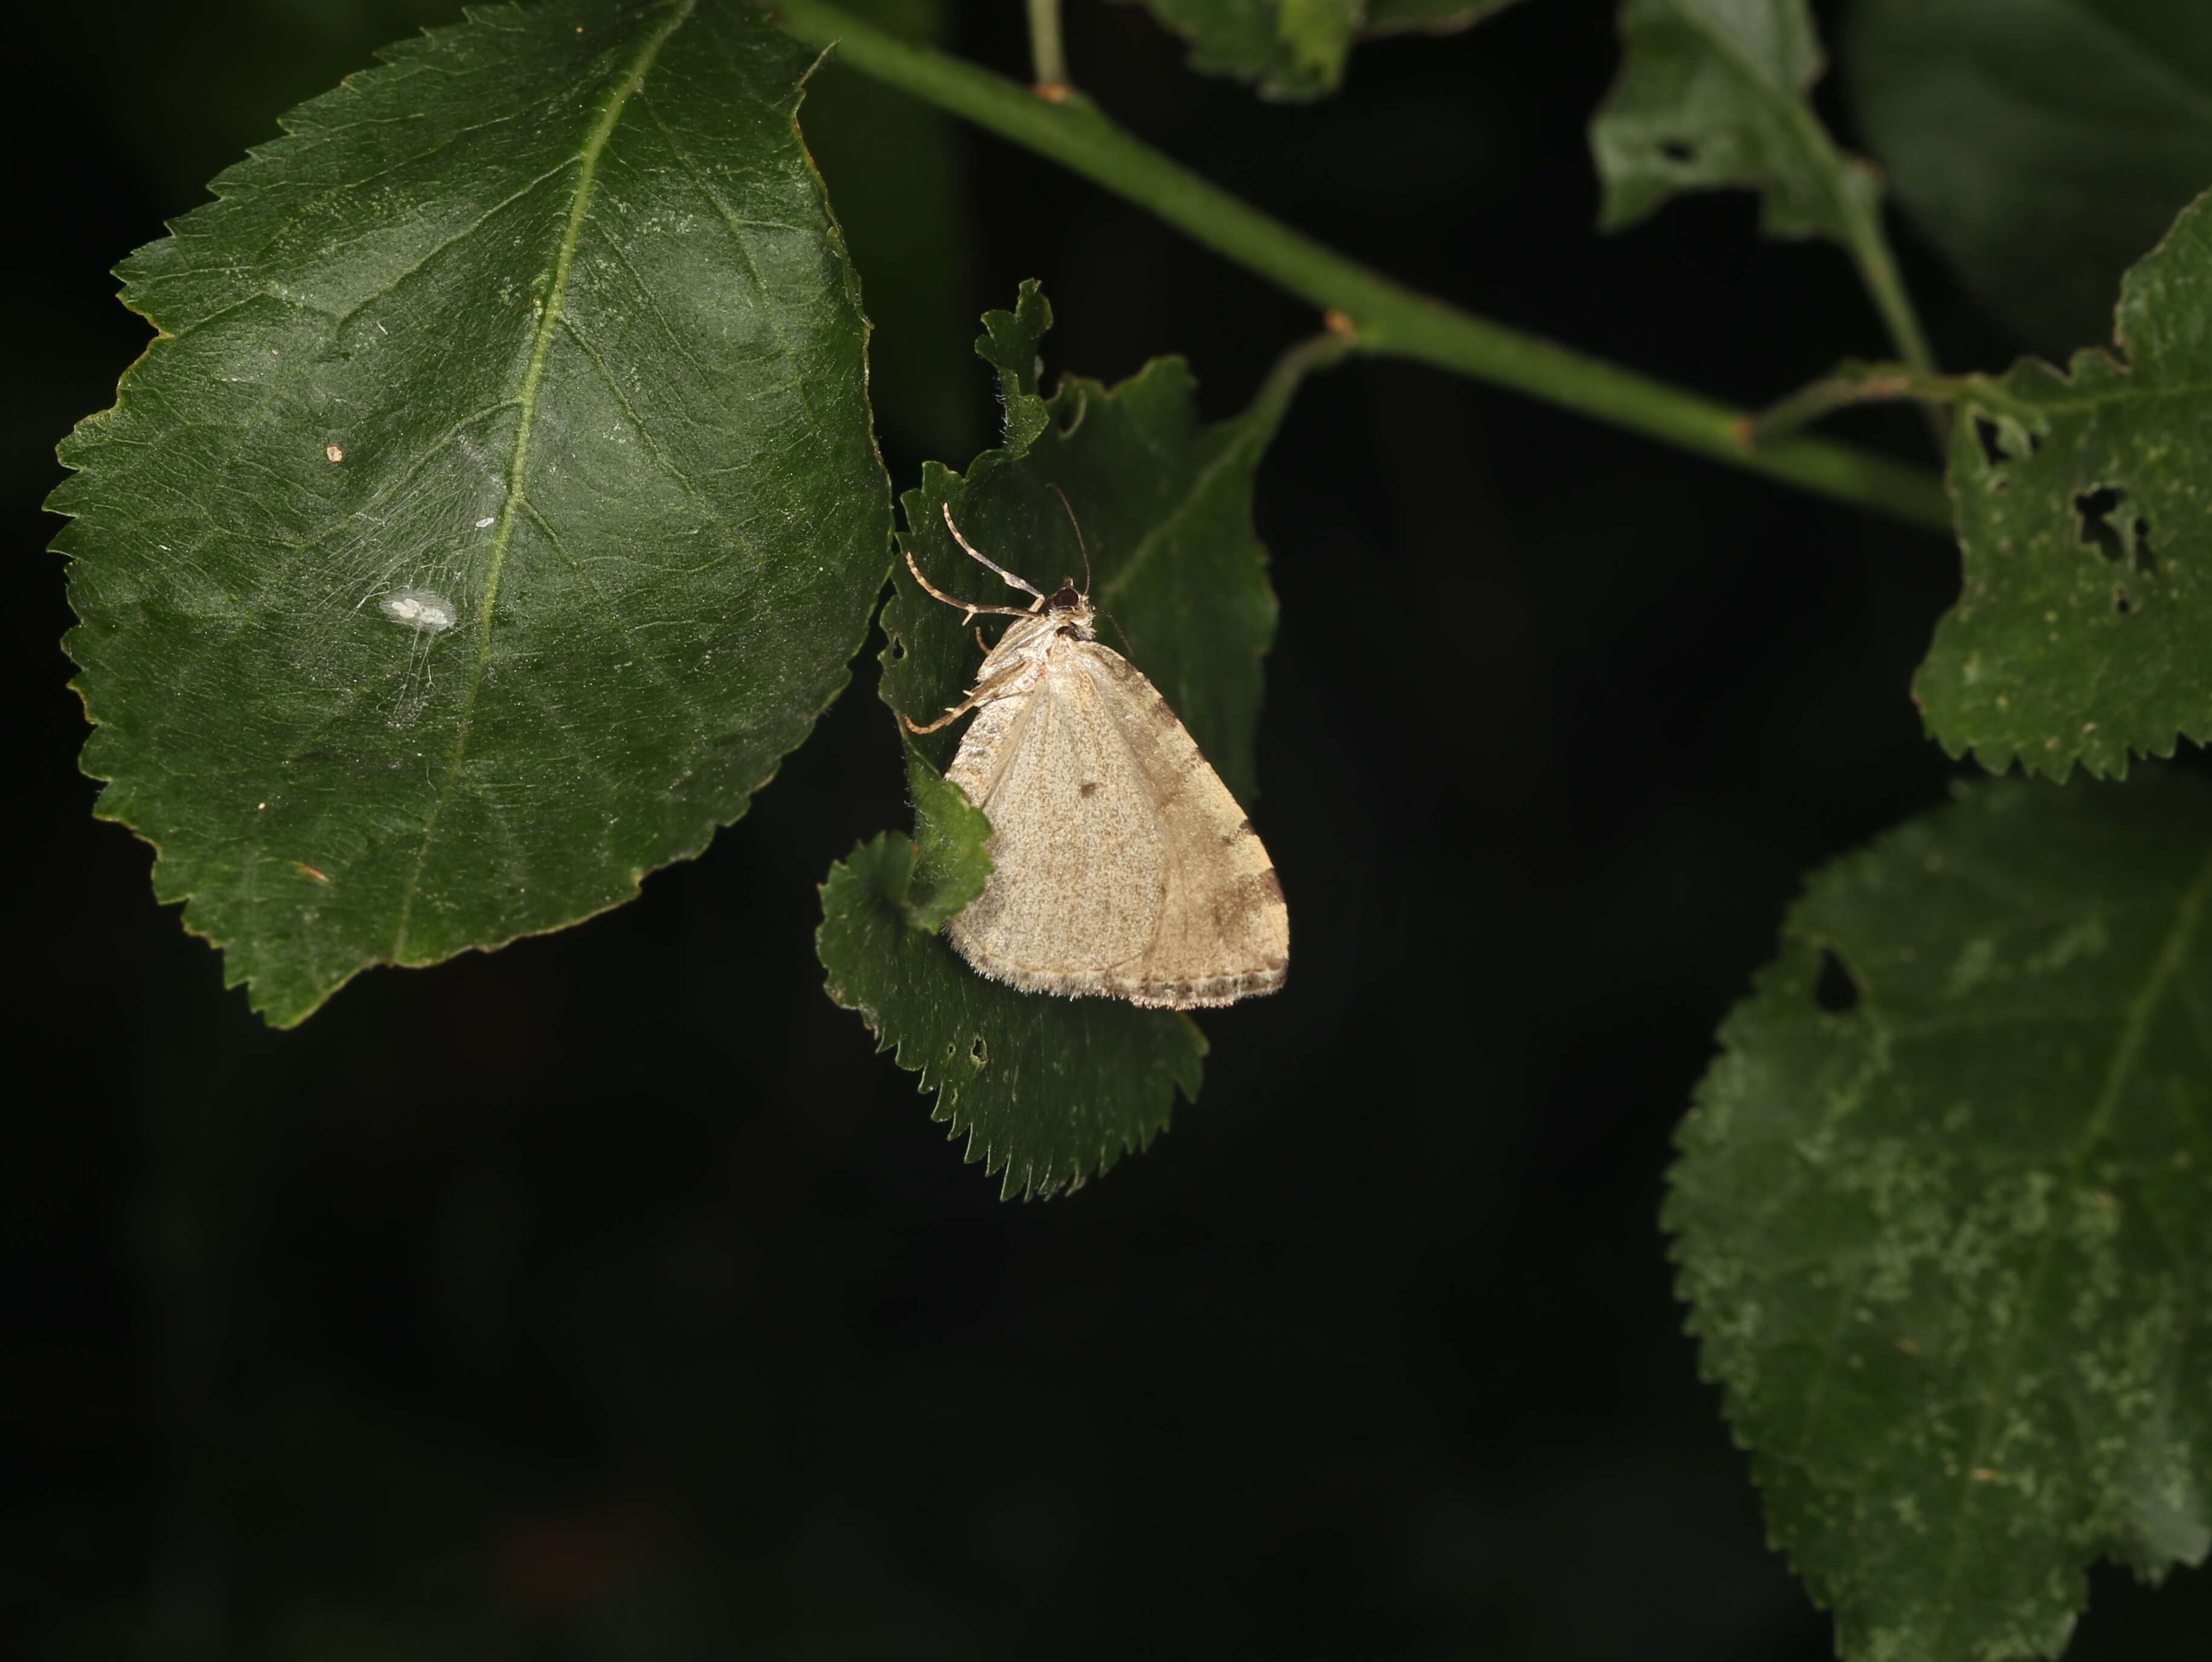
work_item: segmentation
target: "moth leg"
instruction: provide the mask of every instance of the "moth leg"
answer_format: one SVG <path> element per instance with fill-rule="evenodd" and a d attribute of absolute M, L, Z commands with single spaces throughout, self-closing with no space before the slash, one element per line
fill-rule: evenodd
<path fill-rule="evenodd" d="M 924 735 L 940 729 L 966 713 L 974 704 L 975 701 L 971 698 L 962 704 L 951 709 L 946 715 L 927 724 L 917 724 L 902 713 L 900 718 L 908 733 L 916 735 Z"/>
<path fill-rule="evenodd" d="M 1006 684 L 1026 672 L 1030 667 L 1018 664 L 975 687 L 962 703 L 949 709 L 945 715 L 927 725 L 917 725 L 902 712 L 900 719 L 910 734 L 925 734 L 942 728 L 977 706 L 995 697 Z"/>

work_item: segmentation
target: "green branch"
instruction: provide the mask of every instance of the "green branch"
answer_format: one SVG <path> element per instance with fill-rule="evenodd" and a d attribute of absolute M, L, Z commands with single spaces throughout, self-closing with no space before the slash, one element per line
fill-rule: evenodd
<path fill-rule="evenodd" d="M 902 41 L 816 0 L 780 0 L 775 10 L 788 33 L 817 48 L 836 45 L 837 61 L 1054 161 L 1144 208 L 1209 248 L 1322 307 L 1346 314 L 1361 351 L 1407 357 L 1504 387 L 1813 491 L 1948 533 L 1952 515 L 1939 479 L 1919 469 L 1827 441 L 1798 436 L 1750 449 L 1744 413 L 1707 398 L 1459 309 L 1411 289 L 1273 220 L 1135 139 L 1079 94 L 1048 102 L 1017 83 L 945 53 Z"/>
<path fill-rule="evenodd" d="M 1874 402 L 1914 400 L 1922 404 L 1932 420 L 1948 429 L 1947 407 L 1969 391 L 1990 393 L 1989 377 L 1978 374 L 1948 376 L 1911 364 L 1872 363 L 1847 359 L 1828 374 L 1804 386 L 1751 417 L 1745 431 L 1754 446 L 1790 434 L 1844 407 Z"/>

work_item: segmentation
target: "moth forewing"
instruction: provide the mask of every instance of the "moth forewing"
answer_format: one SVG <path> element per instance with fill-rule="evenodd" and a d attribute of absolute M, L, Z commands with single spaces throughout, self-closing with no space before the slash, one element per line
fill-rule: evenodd
<path fill-rule="evenodd" d="M 1103 645 L 1086 642 L 1076 656 L 1095 685 L 1117 686 L 1121 695 L 1103 699 L 1121 738 L 1146 777 L 1167 877 L 1140 991 L 1125 995 L 1136 1002 L 1179 1008 L 1224 1004 L 1280 988 L 1287 969 L 1288 912 L 1273 863 L 1251 823 L 1163 697 L 1133 666 Z"/>
<path fill-rule="evenodd" d="M 1137 668 L 1092 637 L 1090 602 L 1066 584 L 1036 612 L 1017 617 L 978 671 L 974 717 L 947 774 L 991 819 L 994 873 L 981 897 L 946 925 L 954 945 L 978 971 L 1029 991 L 1120 997 L 1139 1005 L 1180 1008 L 1224 1004 L 1279 989 L 1287 971 L 1287 911 L 1271 863 L 1250 823 L 1158 691 Z"/>

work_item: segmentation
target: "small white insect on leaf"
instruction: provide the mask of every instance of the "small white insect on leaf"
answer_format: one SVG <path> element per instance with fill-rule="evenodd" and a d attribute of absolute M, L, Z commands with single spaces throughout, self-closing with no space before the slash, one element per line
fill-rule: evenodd
<path fill-rule="evenodd" d="M 386 616 L 425 636 L 434 636 L 453 626 L 458 618 L 454 605 L 444 597 L 427 589 L 403 587 L 379 598 L 379 610 Z"/>

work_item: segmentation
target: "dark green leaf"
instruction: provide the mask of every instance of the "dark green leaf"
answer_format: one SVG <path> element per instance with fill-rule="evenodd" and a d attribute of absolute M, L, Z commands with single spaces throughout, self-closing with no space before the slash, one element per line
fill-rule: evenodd
<path fill-rule="evenodd" d="M 1276 607 L 1249 509 L 1251 478 L 1300 378 L 1311 363 L 1340 350 L 1334 339 L 1295 352 L 1243 416 L 1209 425 L 1198 417 L 1191 374 L 1181 359 L 1158 359 L 1116 388 L 1069 376 L 1042 406 L 1048 419 L 1025 454 L 995 450 L 978 457 L 964 478 L 932 463 L 920 488 L 902 498 L 907 525 L 901 541 L 940 590 L 987 604 L 1029 603 L 962 553 L 945 525 L 945 505 L 973 545 L 1045 592 L 1066 576 L 1084 581 L 1086 547 L 1095 597 L 1111 618 L 1103 637 L 1141 668 L 1167 697 L 1233 794 L 1249 804 L 1257 794 L 1255 740 L 1262 685 L 1261 660 L 1273 634 Z M 884 659 L 884 696 L 895 708 L 924 722 L 961 699 L 981 655 L 959 612 L 921 594 L 900 563 L 884 622 L 896 645 Z M 940 771 L 957 747 L 958 725 L 915 741 Z"/>
<path fill-rule="evenodd" d="M 422 964 L 571 922 L 630 897 L 646 871 L 695 853 L 744 807 L 842 685 L 883 568 L 889 507 L 866 408 L 862 326 L 850 270 L 792 119 L 808 58 L 738 0 L 558 1 L 527 10 L 496 8 L 411 44 L 289 117 L 287 134 L 216 180 L 218 198 L 125 265 L 125 298 L 161 332 L 108 411 L 83 424 L 64 454 L 81 472 L 58 493 L 80 624 L 69 639 L 95 730 L 84 765 L 110 782 L 100 806 L 157 844 L 156 891 L 228 953 L 226 971 L 273 1021 L 291 1023 L 371 963 Z M 452 628 L 421 633 L 383 608 L 433 594 Z"/>
<path fill-rule="evenodd" d="M 994 866 L 984 846 L 992 831 L 987 816 L 969 802 L 959 787 L 949 782 L 909 746 L 908 752 L 909 790 L 915 805 L 916 859 L 911 880 L 902 898 L 909 925 L 931 935 L 981 893 Z"/>
<path fill-rule="evenodd" d="M 2086 1568 L 2106 1555 L 2153 1580 L 2212 1544 L 2212 1064 L 2211 790 L 2165 774 L 2125 787 L 1985 782 L 1816 874 L 1784 925 L 1782 951 L 1720 1030 L 1722 1050 L 1682 1129 L 1665 1215 L 1706 1375 L 1725 1385 L 1727 1413 L 1765 1491 L 1771 1532 L 1836 1620 L 1845 1659 L 2055 1658 L 2087 1598 Z"/>
<path fill-rule="evenodd" d="M 1599 225 L 1608 232 L 1637 223 L 1681 192 L 1737 186 L 1761 192 L 1763 229 L 1775 237 L 1823 236 L 1850 246 L 1860 240 L 1878 211 L 1880 185 L 1869 168 L 1838 150 L 1810 107 L 1808 91 L 1824 65 L 1806 0 L 1623 0 L 1617 19 L 1624 58 L 1617 79 L 1593 119 L 1590 141 L 1604 189 Z"/>
<path fill-rule="evenodd" d="M 2067 374 L 2039 361 L 2024 361 L 2000 380 L 1964 389 L 1949 478 L 1966 567 L 1961 600 L 1941 621 L 1914 687 L 1931 733 L 1954 755 L 1969 750 L 1994 771 L 2017 759 L 2029 770 L 2063 779 L 2076 760 L 2098 775 L 2124 775 L 2130 753 L 2171 755 L 2178 737 L 2203 740 L 2212 726 L 2212 527 L 2206 520 L 2208 480 L 2212 480 L 2212 210 L 2202 201 L 2185 211 L 2163 242 L 2125 277 L 2116 332 L 2121 356 L 2094 350 L 2075 354 Z"/>
<path fill-rule="evenodd" d="M 1158 22 L 1189 43 L 1192 70 L 1251 82 L 1262 98 L 1287 100 L 1313 100 L 1334 91 L 1341 82 L 1347 54 L 1356 38 L 1414 31 L 1443 33 L 1463 28 L 1505 8 L 1510 0 L 1144 0 Z"/>
<path fill-rule="evenodd" d="M 968 199 L 955 125 L 950 117 L 878 82 L 841 67 L 835 50 L 808 82 L 800 122 L 806 143 L 823 174 L 836 217 L 864 282 L 863 297 L 872 327 L 869 343 L 870 393 L 880 429 L 921 454 L 968 454 L 980 441 L 966 330 L 972 311 Z M 843 0 L 842 9 L 907 41 L 942 46 L 950 34 L 950 9 L 944 0 Z"/>
<path fill-rule="evenodd" d="M 1206 1042 L 1187 1017 L 1105 999 L 1062 999 L 1026 995 L 973 974 L 940 936 L 912 928 L 915 843 L 891 831 L 857 848 L 849 861 L 833 867 L 823 890 L 823 920 L 817 943 L 834 1001 L 859 1013 L 901 1066 L 921 1074 L 921 1087 L 939 1093 L 933 1117 L 967 1139 L 967 1157 L 1004 1176 L 1002 1194 L 1038 1199 L 1075 1188 L 1165 1129 L 1176 1092 L 1196 1099 Z"/>
<path fill-rule="evenodd" d="M 1234 793 L 1252 801 L 1261 656 L 1273 632 L 1275 606 L 1249 510 L 1252 475 L 1303 374 L 1344 350 L 1332 337 L 1292 352 L 1243 416 L 1210 426 L 1197 418 L 1189 374 L 1180 360 L 1159 360 L 1117 388 L 1070 377 L 1040 407 L 1043 420 L 1026 452 L 998 449 L 977 457 L 964 478 L 933 463 L 904 499 L 906 546 L 939 589 L 988 605 L 1027 602 L 961 552 L 945 525 L 945 506 L 975 547 L 1043 589 L 1084 573 L 1087 543 L 1095 593 L 1127 636 L 1106 636 L 1160 687 Z M 893 836 L 864 846 L 827 884 L 819 948 L 836 1000 L 861 1011 L 886 1046 L 940 1093 L 936 1113 L 990 1170 L 1007 1169 L 1007 1193 L 1048 1195 L 1144 1145 L 1167 1123 L 1176 1089 L 1195 1098 L 1204 1043 L 1186 1017 L 1105 1000 L 1029 995 L 975 975 L 942 938 L 924 934 L 981 889 L 984 821 L 940 776 L 958 744 L 959 723 L 909 740 L 920 845 Z M 982 653 L 960 612 L 921 594 L 901 564 L 884 615 L 883 695 L 893 709 L 925 722 L 965 696 Z M 1033 285 L 1024 285 L 1020 316 L 1001 313 L 978 350 L 991 361 L 1030 368 L 1048 313 Z"/>
<path fill-rule="evenodd" d="M 2058 352 L 2105 338 L 2119 274 L 2157 239 L 2178 210 L 2212 181 L 2212 7 L 2159 0 L 1858 0 L 1846 13 L 1842 47 L 1861 126 L 1904 204 L 1978 293 L 2044 350 Z"/>
<path fill-rule="evenodd" d="M 1369 38 L 1402 33 L 1420 32 L 1442 34 L 1458 31 L 1502 10 L 1514 0 L 1370 0 L 1360 33 Z"/>
<path fill-rule="evenodd" d="M 988 310 L 982 316 L 985 333 L 975 340 L 974 351 L 997 369 L 1004 414 L 1004 442 L 1009 451 L 1024 452 L 1043 431 L 1048 422 L 1045 399 L 1040 395 L 1042 341 L 1052 325 L 1052 310 L 1036 279 L 1027 279 L 1020 285 L 1015 311 Z"/>

